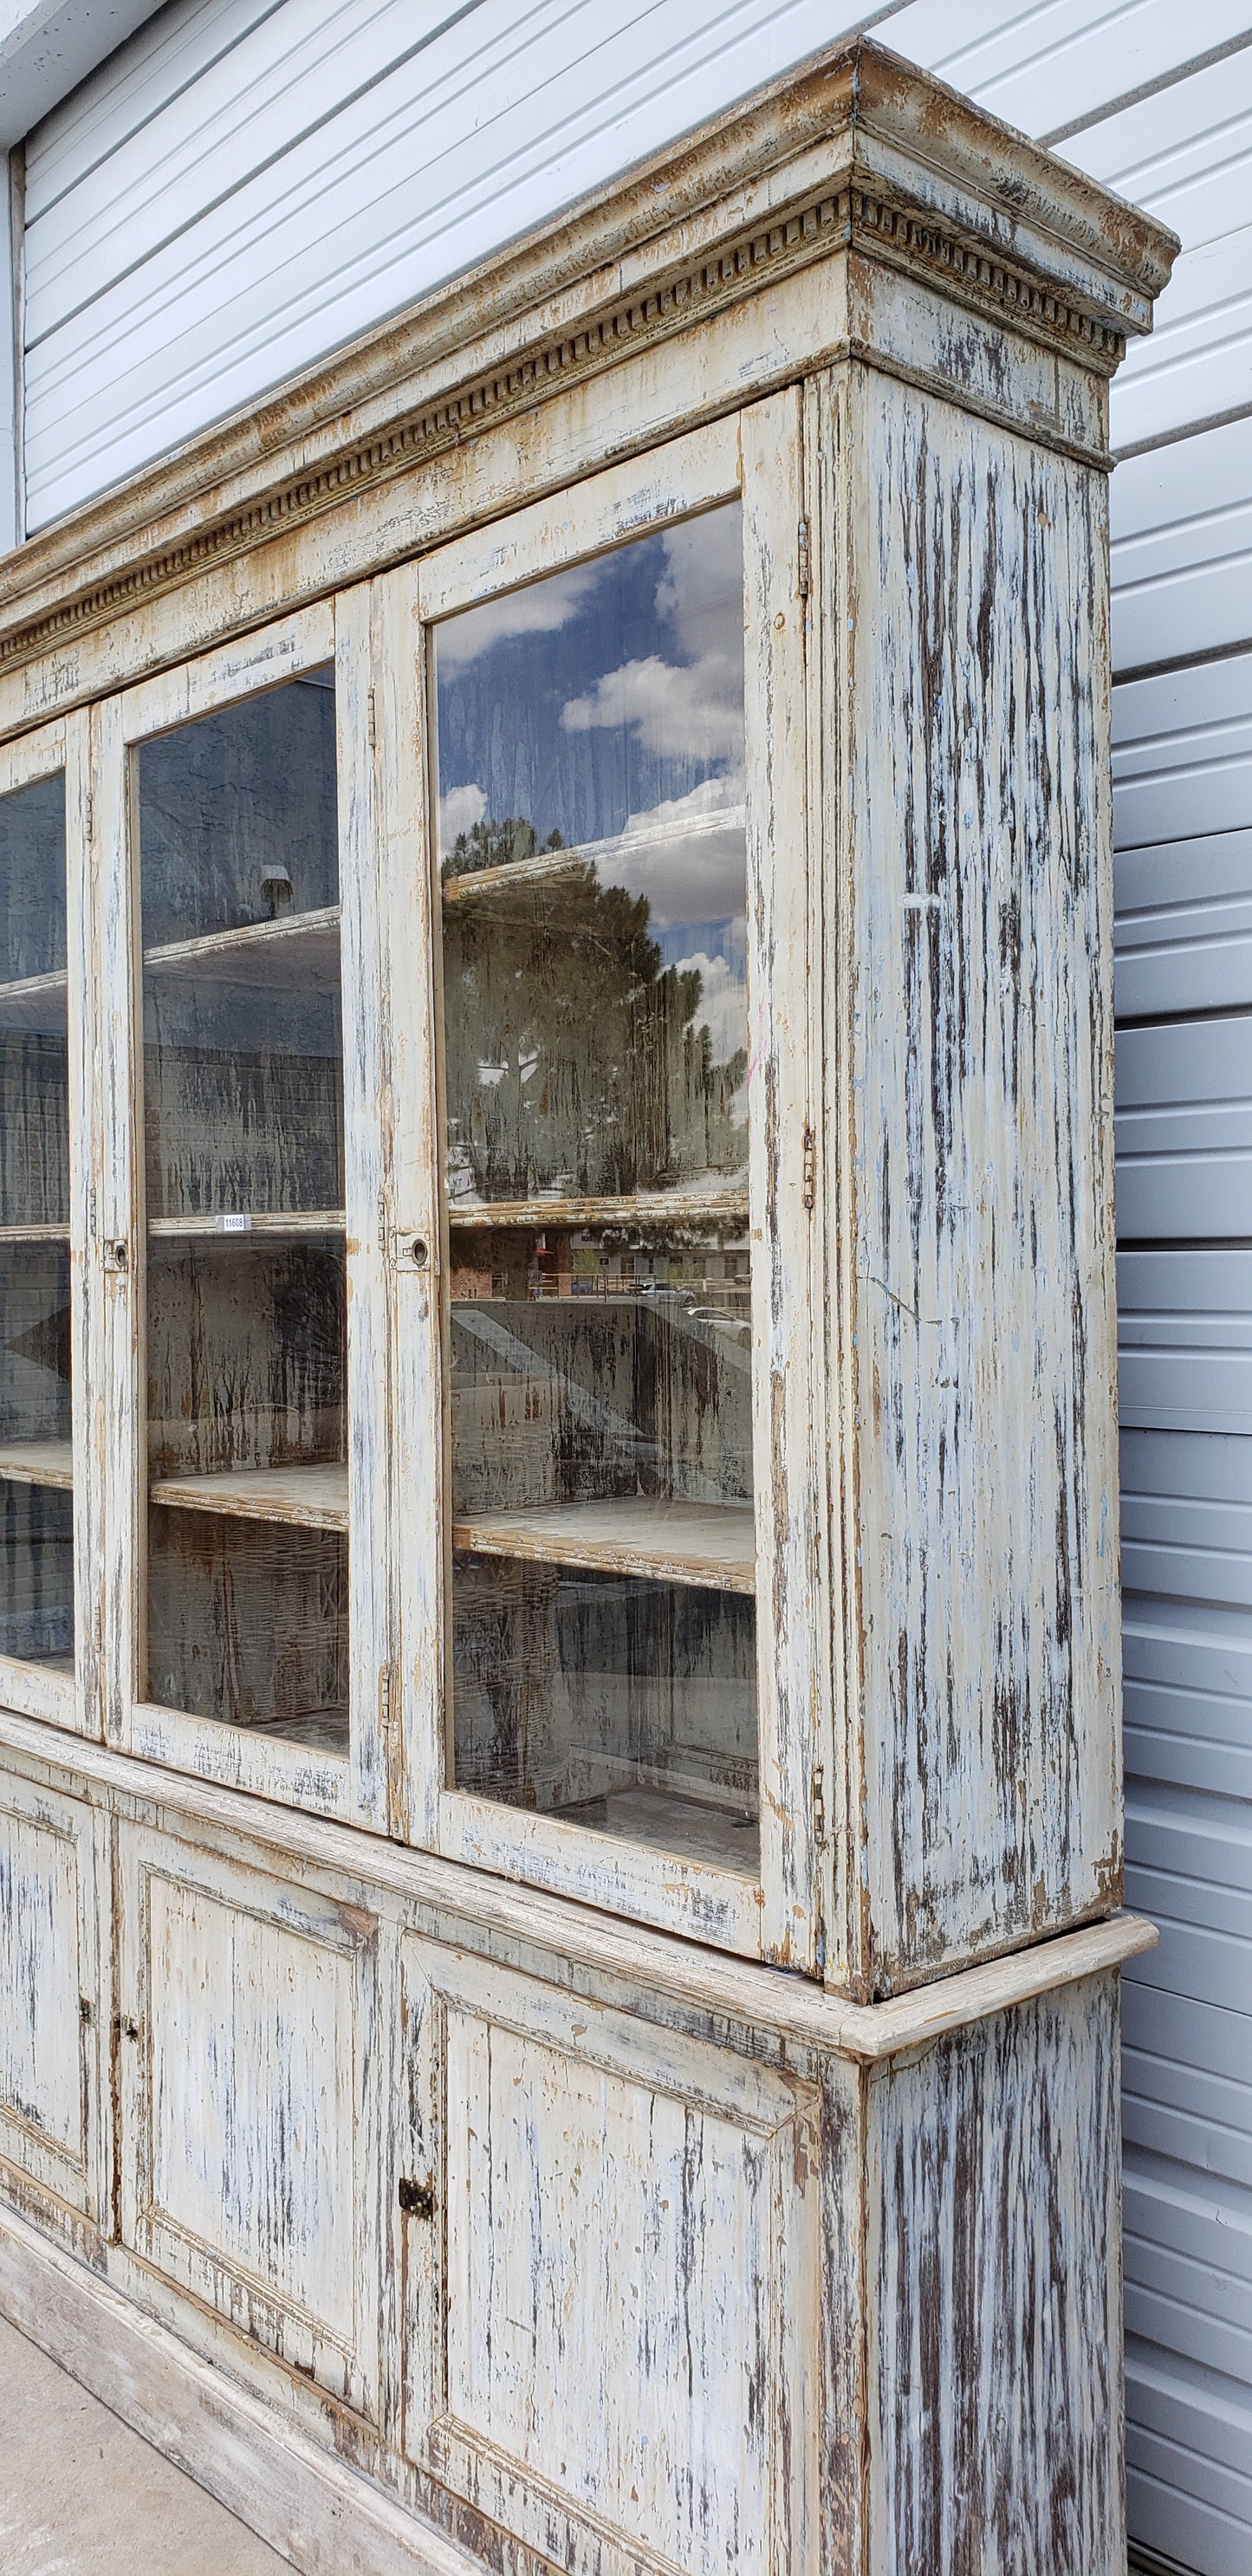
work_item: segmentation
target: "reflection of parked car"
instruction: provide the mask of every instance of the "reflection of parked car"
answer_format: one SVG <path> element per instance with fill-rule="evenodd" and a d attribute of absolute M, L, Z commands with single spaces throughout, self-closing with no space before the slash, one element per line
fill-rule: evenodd
<path fill-rule="evenodd" d="M 728 1336 L 740 1346 L 750 1346 L 752 1337 L 751 1323 L 747 1318 L 717 1307 L 703 1307 L 693 1305 L 686 1310 L 694 1320 L 714 1327 Z"/>

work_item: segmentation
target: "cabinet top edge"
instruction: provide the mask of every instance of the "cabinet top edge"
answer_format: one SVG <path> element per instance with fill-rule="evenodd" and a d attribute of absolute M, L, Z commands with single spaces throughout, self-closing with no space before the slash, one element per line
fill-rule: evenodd
<path fill-rule="evenodd" d="M 432 406 L 456 439 L 506 414 L 513 390 L 530 405 L 663 332 L 697 329 L 703 314 L 752 295 L 787 268 L 848 251 L 922 273 L 942 293 L 997 305 L 1006 327 L 1061 343 L 1079 365 L 1111 374 L 1129 333 L 1144 333 L 1179 246 L 1173 233 L 886 48 L 859 39 L 816 54 L 471 267 L 434 286 L 409 308 L 34 535 L 0 563 L 0 667 L 134 602 L 155 573 L 189 578 L 218 551 L 225 520 L 233 553 L 417 460 L 430 447 Z M 796 351 L 797 370 L 821 354 Z"/>

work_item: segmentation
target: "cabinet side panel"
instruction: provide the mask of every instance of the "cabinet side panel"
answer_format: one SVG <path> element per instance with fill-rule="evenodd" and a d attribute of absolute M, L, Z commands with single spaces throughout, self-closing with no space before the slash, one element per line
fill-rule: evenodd
<path fill-rule="evenodd" d="M 843 971 L 851 1050 L 855 1401 L 851 1416 L 859 1506 L 859 1637 L 865 1780 L 861 1991 L 877 1995 L 1117 1903 L 1121 1883 L 1110 1099 L 1106 492 L 1100 476 L 890 380 L 854 372 L 851 399 L 849 634 L 844 805 L 851 936 Z"/>
<path fill-rule="evenodd" d="M 870 2083 L 868 2174 L 871 2576 L 913 2576 L 916 2570 L 1016 2569 L 1023 2576 L 1119 2576 L 1124 2571 L 1117 1974 L 1060 1991 L 955 2035 L 911 2064 L 880 2069 Z"/>

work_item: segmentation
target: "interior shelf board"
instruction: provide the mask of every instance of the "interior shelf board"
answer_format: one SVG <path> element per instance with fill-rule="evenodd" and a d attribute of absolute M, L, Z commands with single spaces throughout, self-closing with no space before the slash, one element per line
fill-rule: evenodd
<path fill-rule="evenodd" d="M 0 1029 L 30 1029 L 58 1035 L 63 1032 L 68 990 L 68 971 L 62 968 L 29 977 L 0 982 Z"/>
<path fill-rule="evenodd" d="M 230 1223 L 221 1212 L 147 1219 L 147 1231 L 150 1238 L 166 1240 L 191 1239 L 240 1240 L 254 1234 L 283 1240 L 328 1234 L 343 1234 L 346 1229 L 345 1211 L 340 1208 L 303 1211 L 247 1212 L 247 1224 Z"/>
<path fill-rule="evenodd" d="M 338 904 L 145 948 L 144 971 L 165 977 L 210 975 L 237 985 L 267 989 L 288 979 L 311 991 L 337 983 L 339 970 L 340 908 Z"/>
<path fill-rule="evenodd" d="M 755 1880 L 760 1876 L 760 1826 L 755 1813 L 728 1811 L 666 1788 L 640 1785 L 569 1803 L 552 1811 L 560 1821 L 708 1865 L 728 1867 Z"/>
<path fill-rule="evenodd" d="M 454 1517 L 453 1547 L 471 1552 L 594 1571 L 607 1571 L 752 1595 L 756 1587 L 755 1519 L 751 1505 L 711 1504 L 632 1497 L 607 1501 L 580 1501 Z"/>
<path fill-rule="evenodd" d="M 152 1503 L 168 1507 L 281 1524 L 346 1532 L 348 1525 L 347 1464 L 328 1463 L 222 1471 L 215 1474 L 185 1474 L 153 1480 L 149 1491 Z"/>
<path fill-rule="evenodd" d="M 491 867 L 464 870 L 441 878 L 441 893 L 445 907 L 562 877 L 591 864 L 599 870 L 630 864 L 631 859 L 648 858 L 678 845 L 714 838 L 745 828 L 745 807 L 739 805 L 683 818 L 667 828 L 651 825 L 582 844 L 535 851 L 523 857 Z"/>
<path fill-rule="evenodd" d="M 732 1224 L 747 1229 L 748 1195 L 745 1186 L 716 1186 L 609 1197 L 583 1196 L 555 1196 L 509 1201 L 482 1202 L 457 1199 L 448 1204 L 449 1225 L 452 1232 L 490 1229 L 541 1230 L 547 1227 L 596 1227 L 621 1225 L 653 1228 L 681 1224 Z"/>
<path fill-rule="evenodd" d="M 39 1440 L 11 1440 L 0 1443 L 0 1479 L 66 1490 L 73 1490 L 73 1458 L 71 1440 Z"/>

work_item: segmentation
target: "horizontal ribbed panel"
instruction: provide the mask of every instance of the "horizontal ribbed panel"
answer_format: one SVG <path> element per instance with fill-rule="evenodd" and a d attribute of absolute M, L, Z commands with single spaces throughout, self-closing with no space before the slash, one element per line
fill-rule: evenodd
<path fill-rule="evenodd" d="M 60 118 L 33 137 L 29 157 L 26 309 L 26 472 L 30 525 L 40 525 L 302 368 L 839 31 L 839 13 L 815 0 L 531 0 L 477 0 L 451 11 L 409 0 L 289 0 L 260 18 L 241 0 L 224 0 L 217 52 L 200 0 L 171 12 L 170 44 L 183 32 L 185 82 L 165 107 L 121 90 L 127 53 L 97 75 L 94 120 L 74 101 L 80 175 Z"/>

